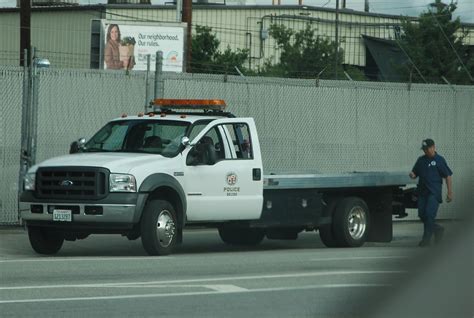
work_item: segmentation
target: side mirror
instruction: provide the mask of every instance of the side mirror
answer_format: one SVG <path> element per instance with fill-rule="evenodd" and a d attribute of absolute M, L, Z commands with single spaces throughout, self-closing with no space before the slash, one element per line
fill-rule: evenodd
<path fill-rule="evenodd" d="M 83 138 L 78 139 L 78 140 L 71 143 L 69 152 L 70 154 L 77 153 L 83 148 L 86 142 L 86 140 L 87 139 Z"/>
<path fill-rule="evenodd" d="M 190 145 L 190 141 L 189 137 L 185 136 L 184 135 L 181 139 L 181 144 L 185 147 L 186 147 Z"/>

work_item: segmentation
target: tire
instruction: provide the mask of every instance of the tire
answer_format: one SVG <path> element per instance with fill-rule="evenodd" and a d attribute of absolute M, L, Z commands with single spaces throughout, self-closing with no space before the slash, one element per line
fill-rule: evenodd
<path fill-rule="evenodd" d="M 162 200 L 153 200 L 148 202 L 144 210 L 140 226 L 141 226 L 141 233 L 142 245 L 147 253 L 152 256 L 163 255 L 167 255 L 171 253 L 176 245 L 178 232 L 176 214 L 174 208 L 169 202 Z"/>
<path fill-rule="evenodd" d="M 357 197 L 349 197 L 342 199 L 337 205 L 333 217 L 333 221 L 332 228 L 334 236 L 339 247 L 361 247 L 365 242 L 369 233 L 370 219 L 369 210 L 365 201 Z"/>
<path fill-rule="evenodd" d="M 223 227 L 219 227 L 218 231 L 221 238 L 226 244 L 233 245 L 253 246 L 261 243 L 265 236 L 264 230 L 256 228 L 241 228 Z"/>
<path fill-rule="evenodd" d="M 338 243 L 336 239 L 332 228 L 332 224 L 326 224 L 319 227 L 319 235 L 321 240 L 326 247 L 338 247 Z M 330 201 L 327 207 L 327 210 L 328 216 L 333 216 L 335 208 L 336 208 L 337 204 L 340 201 L 337 199 L 333 199 L 335 200 Z"/>
<path fill-rule="evenodd" d="M 56 254 L 60 250 L 62 246 L 64 241 L 64 237 L 61 232 L 56 230 L 42 227 L 28 226 L 28 235 L 30 243 L 33 249 L 36 253 L 41 254 L 49 255 Z"/>

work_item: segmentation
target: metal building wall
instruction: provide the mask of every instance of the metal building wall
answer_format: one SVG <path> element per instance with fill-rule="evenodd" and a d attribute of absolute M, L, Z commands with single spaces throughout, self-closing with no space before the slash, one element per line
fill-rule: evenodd
<path fill-rule="evenodd" d="M 2 31 L 0 34 L 0 65 L 11 65 L 18 66 L 20 63 L 20 22 L 18 13 L 10 12 L 4 12 L 0 14 L 0 27 Z"/>
<path fill-rule="evenodd" d="M 245 78 L 219 75 L 165 74 L 165 98 L 221 98 L 227 100 L 230 110 L 239 116 L 251 116 L 255 118 L 261 139 L 265 172 L 319 172 L 409 170 L 421 152 L 419 148 L 421 139 L 432 137 L 437 143 L 439 151 L 453 168 L 455 201 L 451 204 L 442 204 L 440 217 L 454 217 L 471 208 L 474 185 L 474 106 L 474 88 L 465 86 L 413 85 L 386 83 L 322 81 L 268 78 Z M 80 137 L 89 137 L 108 120 L 119 116 L 123 113 L 135 114 L 145 109 L 145 75 L 137 72 L 130 75 L 119 72 L 92 71 L 44 70 L 39 72 L 38 95 L 38 146 L 37 161 L 67 153 L 70 142 Z M 0 176 L 3 181 L 0 185 L 0 223 L 17 223 L 17 181 L 19 168 L 22 85 L 22 69 L 0 69 L 0 99 L 2 103 L 0 110 Z"/>
<path fill-rule="evenodd" d="M 40 10 L 33 10 L 31 17 L 31 45 L 37 48 L 37 56 L 49 59 L 52 66 L 62 68 L 90 68 L 91 40 L 91 19 L 101 19 L 101 14 L 100 10 L 69 10 L 65 9 L 61 10 L 50 10 L 46 9 Z M 0 33 L 0 65 L 18 66 L 20 61 L 19 57 L 20 45 L 20 17 L 19 12 L 0 12 L 0 28 L 3 30 Z"/>
<path fill-rule="evenodd" d="M 86 11 L 64 11 L 58 12 L 44 11 L 32 14 L 32 31 L 31 33 L 32 45 L 38 49 L 38 56 L 48 58 L 54 67 L 67 68 L 90 68 L 91 38 L 91 19 L 100 18 L 100 12 L 91 10 Z"/>

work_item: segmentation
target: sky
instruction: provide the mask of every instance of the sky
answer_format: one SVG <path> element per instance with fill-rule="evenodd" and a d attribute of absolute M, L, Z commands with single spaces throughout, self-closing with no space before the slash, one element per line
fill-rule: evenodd
<path fill-rule="evenodd" d="M 435 0 L 369 0 L 370 12 L 397 15 L 418 16 L 421 12 L 426 11 L 428 4 Z M 474 23 L 474 0 L 457 0 L 458 7 L 455 13 L 460 16 L 462 22 Z M 302 0 L 304 5 L 319 6 L 321 7 L 334 8 L 337 0 Z M 364 7 L 364 0 L 346 0 L 346 8 L 356 10 L 363 11 Z M 14 7 L 16 4 L 16 0 L 0 0 L 0 7 Z M 89 4 L 106 3 L 106 0 L 79 0 L 79 3 L 85 5 Z M 261 5 L 271 5 L 273 0 L 246 0 L 250 3 L 255 3 Z M 280 0 L 283 5 L 297 5 L 299 0 Z M 170 2 L 173 0 L 151 0 L 153 4 L 164 4 L 164 2 Z M 242 0 L 227 0 L 228 3 L 237 2 Z M 221 3 L 225 0 L 216 0 Z M 343 0 L 339 0 L 341 6 Z M 208 1 L 211 2 L 215 0 Z M 448 0 L 443 1 L 448 2 Z"/>

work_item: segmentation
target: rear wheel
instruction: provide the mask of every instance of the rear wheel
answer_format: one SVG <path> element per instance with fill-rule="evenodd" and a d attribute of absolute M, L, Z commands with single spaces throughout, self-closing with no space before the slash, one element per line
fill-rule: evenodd
<path fill-rule="evenodd" d="M 154 200 L 147 203 L 141 222 L 141 234 L 142 244 L 146 252 L 150 255 L 167 255 L 171 253 L 176 244 L 178 231 L 177 226 L 176 215 L 173 207 L 169 202 L 162 200 Z"/>
<path fill-rule="evenodd" d="M 225 227 L 221 227 L 218 229 L 221 239 L 226 243 L 232 245 L 244 245 L 248 246 L 257 245 L 264 239 L 265 233 L 263 229 L 253 228 L 241 228 Z"/>
<path fill-rule="evenodd" d="M 57 253 L 62 247 L 64 241 L 64 237 L 61 232 L 54 229 L 46 228 L 42 227 L 28 226 L 28 235 L 30 243 L 34 251 L 39 254 L 44 254 L 49 255 Z"/>
<path fill-rule="evenodd" d="M 368 234 L 369 224 L 370 226 L 369 210 L 365 201 L 357 197 L 349 197 L 342 199 L 337 205 L 333 217 L 332 231 L 339 247 L 357 247 L 362 246 L 365 242 Z"/>

